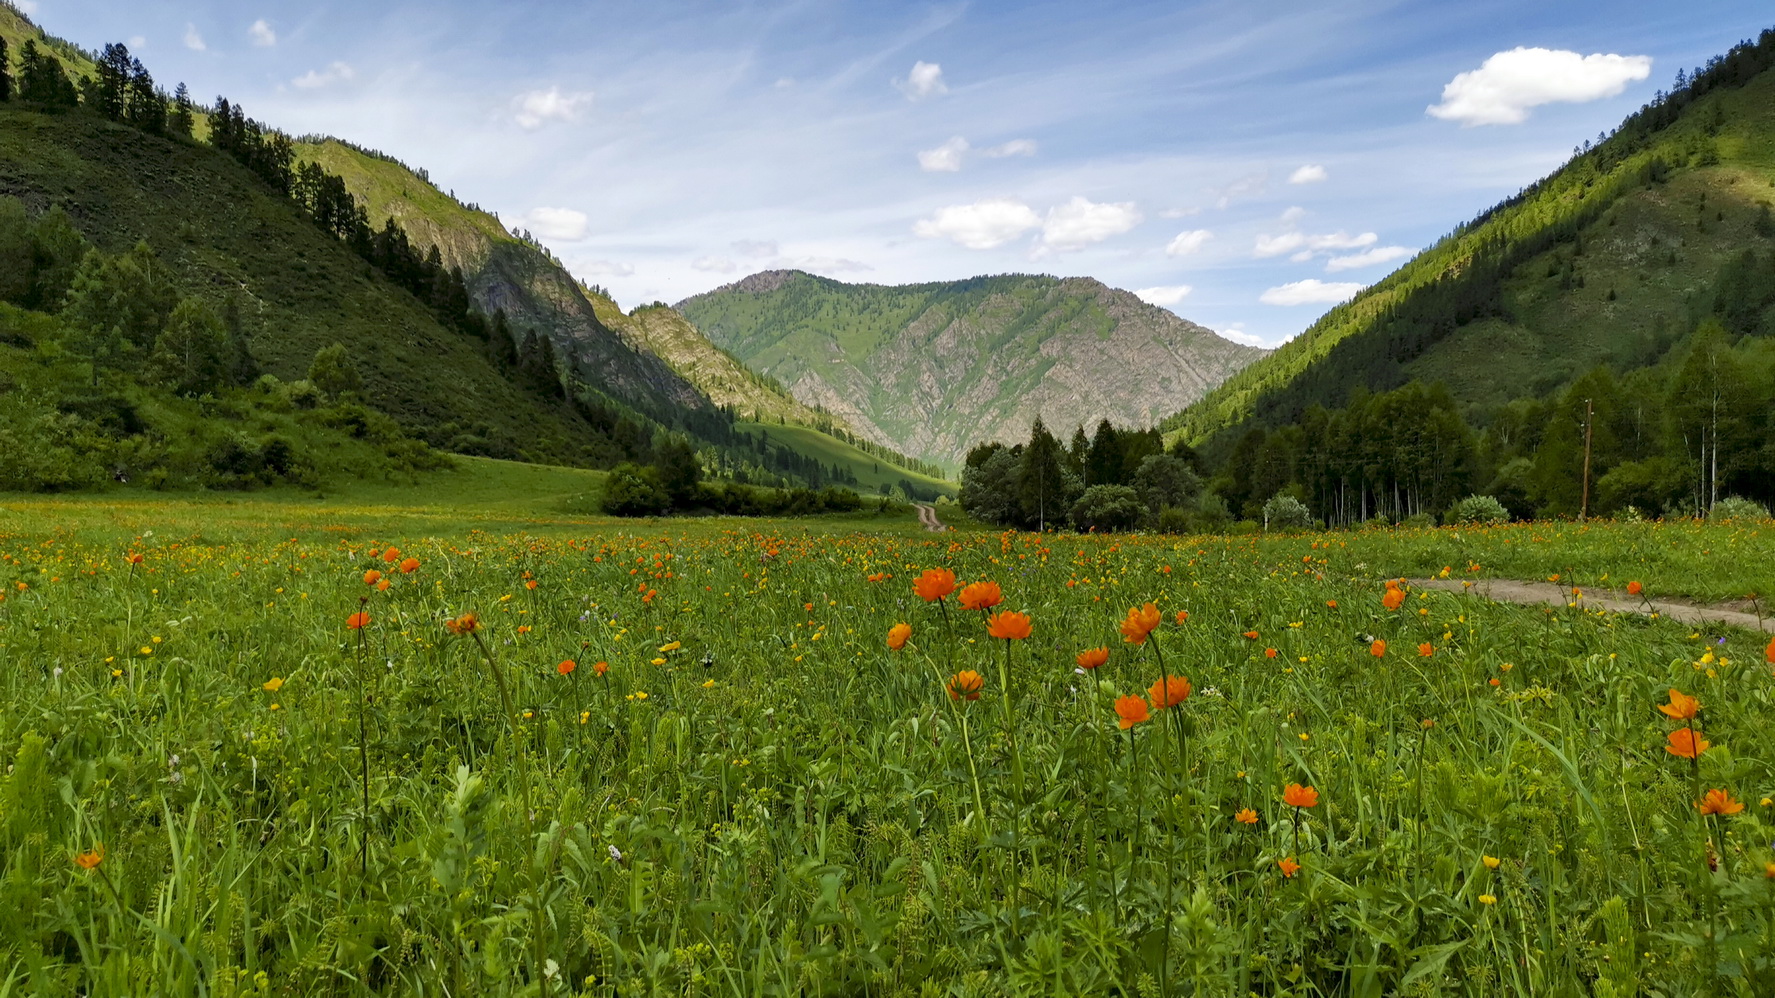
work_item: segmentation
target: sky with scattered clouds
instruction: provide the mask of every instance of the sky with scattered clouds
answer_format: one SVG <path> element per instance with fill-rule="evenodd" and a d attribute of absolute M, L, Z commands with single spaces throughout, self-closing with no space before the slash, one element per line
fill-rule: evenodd
<path fill-rule="evenodd" d="M 434 182 L 536 234 L 583 280 L 609 288 L 624 306 L 680 299 L 765 268 L 794 267 L 849 281 L 905 283 L 1020 271 L 1094 277 L 1245 342 L 1276 345 L 1452 228 L 1559 165 L 1577 144 L 1613 126 L 1676 75 L 1775 23 L 1766 3 L 1501 0 L 1398 2 L 941 2 L 806 0 L 378 3 L 372 0 L 36 0 L 21 4 L 48 30 L 92 49 L 124 39 L 168 88 L 182 79 L 203 100 L 220 93 L 287 132 L 335 134 L 427 168 Z"/>

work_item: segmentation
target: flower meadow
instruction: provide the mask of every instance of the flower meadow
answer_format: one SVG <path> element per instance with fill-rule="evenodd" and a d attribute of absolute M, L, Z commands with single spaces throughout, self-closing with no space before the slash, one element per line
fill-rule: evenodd
<path fill-rule="evenodd" d="M 1387 562 L 1387 534 L 1250 539 L 875 531 L 722 521 L 481 531 L 388 521 L 218 532 L 197 521 L 66 530 L 49 518 L 0 536 L 0 993 L 43 995 L 1596 995 L 1763 994 L 1775 973 L 1775 745 L 1768 736 L 1775 649 L 1765 633 L 1700 631 L 1656 617 L 1498 604 L 1414 587 L 1393 569 L 1443 554 L 1449 577 L 1483 577 L 1493 555 L 1524 573 L 1680 595 L 1658 572 L 1672 549 L 1696 553 L 1666 576 L 1698 577 L 1715 550 L 1770 557 L 1768 528 L 1644 525 L 1564 529 L 1536 562 L 1531 529 L 1400 534 L 1410 555 Z"/>

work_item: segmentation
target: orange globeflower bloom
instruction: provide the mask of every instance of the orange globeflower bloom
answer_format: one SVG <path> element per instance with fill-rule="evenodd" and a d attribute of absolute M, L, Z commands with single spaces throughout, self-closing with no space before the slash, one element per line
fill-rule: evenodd
<path fill-rule="evenodd" d="M 139 552 L 132 552 L 128 555 L 127 560 L 130 565 L 137 565 L 142 563 L 144 559 L 142 554 Z"/>
<path fill-rule="evenodd" d="M 1302 867 L 1298 862 L 1291 857 L 1287 857 L 1278 861 L 1278 866 L 1285 877 L 1290 878 L 1294 877 Z"/>
<path fill-rule="evenodd" d="M 565 660 L 558 664 L 557 669 L 558 674 L 565 676 L 571 674 L 577 667 L 576 662 L 572 660 Z"/>
<path fill-rule="evenodd" d="M 1631 595 L 1637 596 L 1643 594 L 1643 586 L 1641 582 L 1635 580 L 1629 582 L 1627 586 L 1627 592 Z"/>
<path fill-rule="evenodd" d="M 479 616 L 470 610 L 457 617 L 445 620 L 445 627 L 450 634 L 459 636 L 475 633 L 480 627 Z"/>
<path fill-rule="evenodd" d="M 1164 676 L 1152 685 L 1148 692 L 1154 706 L 1161 710 L 1170 708 L 1187 700 L 1192 691 L 1191 682 L 1184 676 Z"/>
<path fill-rule="evenodd" d="M 927 602 L 939 601 L 956 590 L 956 580 L 953 572 L 945 568 L 931 568 L 924 571 L 919 578 L 914 581 L 913 586 L 915 593 Z"/>
<path fill-rule="evenodd" d="M 1032 630 L 1031 621 L 1028 615 L 1018 612 L 1008 611 L 995 614 L 988 620 L 988 632 L 991 637 L 1008 640 L 1021 640 L 1030 637 Z"/>
<path fill-rule="evenodd" d="M 1253 641 L 1258 640 L 1260 636 L 1259 632 L 1255 630 L 1250 630 L 1242 633 L 1242 636 Z"/>
<path fill-rule="evenodd" d="M 1076 656 L 1075 661 L 1079 667 L 1088 670 L 1095 669 L 1105 664 L 1109 656 L 1108 647 L 1100 647 L 1081 652 Z"/>
<path fill-rule="evenodd" d="M 1673 688 L 1670 691 L 1668 704 L 1658 705 L 1658 710 L 1674 720 L 1691 720 L 1696 717 L 1700 706 L 1698 699 L 1688 696 Z"/>
<path fill-rule="evenodd" d="M 963 670 L 956 673 L 946 684 L 946 689 L 952 700 L 966 699 L 974 702 L 980 698 L 985 679 L 978 672 L 971 670 Z"/>
<path fill-rule="evenodd" d="M 1706 815 L 1715 814 L 1727 816 L 1739 813 L 1744 809 L 1744 804 L 1731 798 L 1727 791 L 1719 789 L 1710 789 L 1696 805 L 1701 814 Z"/>
<path fill-rule="evenodd" d="M 1243 808 L 1235 814 L 1235 820 L 1248 825 L 1253 825 L 1257 823 L 1259 819 L 1257 813 L 1252 808 Z"/>
<path fill-rule="evenodd" d="M 1418 651 L 1419 657 L 1431 657 L 1433 654 L 1433 648 L 1432 644 L 1428 642 L 1423 642 L 1418 647 Z"/>
<path fill-rule="evenodd" d="M 1387 643 L 1383 640 L 1377 639 L 1370 644 L 1370 653 L 1375 657 L 1380 658 L 1385 656 L 1387 649 Z"/>
<path fill-rule="evenodd" d="M 981 581 L 963 587 L 959 596 L 960 605 L 967 610 L 987 610 L 1002 603 L 1002 592 L 997 582 Z"/>
<path fill-rule="evenodd" d="M 1114 708 L 1118 717 L 1118 727 L 1122 730 L 1126 730 L 1137 724 L 1149 720 L 1150 716 L 1147 701 L 1138 696 L 1129 695 L 1118 698 L 1115 702 Z"/>
<path fill-rule="evenodd" d="M 1304 787 L 1299 784 L 1291 783 L 1284 788 L 1283 797 L 1285 804 L 1294 807 L 1312 808 L 1318 804 L 1318 791 L 1309 785 Z"/>
<path fill-rule="evenodd" d="M 1335 609 L 1338 607 L 1338 602 L 1335 600 L 1328 600 L 1326 604 L 1328 608 Z"/>
<path fill-rule="evenodd" d="M 912 630 L 909 624 L 902 622 L 894 625 L 888 630 L 886 642 L 890 649 L 898 651 L 904 647 L 911 635 Z"/>
<path fill-rule="evenodd" d="M 1390 585 L 1381 601 L 1387 610 L 1397 610 L 1402 606 L 1405 599 L 1405 592 Z"/>
<path fill-rule="evenodd" d="M 1765 654 L 1766 664 L 1775 665 L 1775 638 L 1772 638 L 1765 650 Z"/>
<path fill-rule="evenodd" d="M 393 564 L 400 559 L 400 552 L 398 548 L 390 547 L 383 552 L 382 559 L 385 563 Z"/>
<path fill-rule="evenodd" d="M 412 557 L 408 557 L 400 562 L 398 567 L 403 574 L 409 574 L 417 570 L 421 564 L 419 559 Z"/>
<path fill-rule="evenodd" d="M 386 577 L 375 584 L 378 591 L 387 591 L 390 587 L 391 583 Z"/>
<path fill-rule="evenodd" d="M 1126 643 L 1143 644 L 1148 636 L 1160 625 L 1162 618 L 1155 603 L 1149 602 L 1140 607 L 1130 608 L 1126 617 L 1119 627 Z"/>
<path fill-rule="evenodd" d="M 1677 729 L 1669 734 L 1666 749 L 1669 753 L 1683 758 L 1696 759 L 1710 747 L 1711 743 L 1687 727 Z"/>
<path fill-rule="evenodd" d="M 368 625 L 371 619 L 367 612 L 360 611 L 349 616 L 347 622 L 348 629 L 353 630 L 359 630 Z"/>
<path fill-rule="evenodd" d="M 595 674 L 599 676 L 605 675 L 608 671 L 609 667 L 607 661 L 597 661 L 592 668 Z"/>
<path fill-rule="evenodd" d="M 83 869 L 91 870 L 99 866 L 105 858 L 106 852 L 103 843 L 96 843 L 92 849 L 78 854 L 74 857 L 74 862 Z"/>
<path fill-rule="evenodd" d="M 1278 650 L 1272 647 L 1265 649 L 1265 657 L 1273 659 L 1279 656 Z"/>
<path fill-rule="evenodd" d="M 363 583 L 367 586 L 374 586 L 382 577 L 382 573 L 374 569 L 370 569 L 365 572 L 363 576 Z"/>

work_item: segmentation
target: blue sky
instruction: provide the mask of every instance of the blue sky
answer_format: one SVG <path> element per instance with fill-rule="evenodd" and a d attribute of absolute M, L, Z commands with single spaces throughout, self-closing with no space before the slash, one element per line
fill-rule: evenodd
<path fill-rule="evenodd" d="M 283 130 L 335 134 L 427 168 L 434 182 L 536 233 L 583 280 L 609 288 L 624 306 L 679 299 L 768 267 L 798 267 L 844 280 L 898 283 L 1020 271 L 1098 277 L 1243 341 L 1276 344 L 1306 327 L 1330 302 L 1382 277 L 1408 254 L 1559 165 L 1576 144 L 1612 126 L 1676 75 L 1775 23 L 1764 2 L 1666 2 L 1038 3 L 746 2 L 439 3 L 35 0 L 20 5 L 48 30 L 91 48 L 123 39 L 167 86 L 183 79 L 202 100 L 221 93 Z"/>

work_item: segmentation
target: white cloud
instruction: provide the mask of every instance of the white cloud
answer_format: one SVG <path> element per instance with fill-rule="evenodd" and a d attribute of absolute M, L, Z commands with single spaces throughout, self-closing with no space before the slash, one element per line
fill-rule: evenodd
<path fill-rule="evenodd" d="M 550 121 L 573 121 L 578 117 L 583 107 L 590 104 L 595 96 L 589 92 L 562 93 L 558 86 L 552 86 L 548 89 L 532 91 L 521 94 L 513 100 L 514 120 L 523 128 L 533 130 Z"/>
<path fill-rule="evenodd" d="M 915 235 L 927 238 L 947 238 L 966 248 L 975 249 L 995 248 L 1042 224 L 1040 217 L 1027 205 L 1015 200 L 999 198 L 983 200 L 972 204 L 948 206 L 937 210 L 931 218 L 919 220 L 914 227 Z"/>
<path fill-rule="evenodd" d="M 792 88 L 796 85 L 796 81 L 790 77 L 780 77 L 773 84 L 775 89 L 784 90 Z"/>
<path fill-rule="evenodd" d="M 804 270 L 815 273 L 838 273 L 868 271 L 875 269 L 866 263 L 845 258 L 812 256 L 814 257 L 783 258 L 777 261 L 779 267 Z"/>
<path fill-rule="evenodd" d="M 14 0 L 16 6 L 27 16 L 35 16 L 39 10 L 39 6 L 36 0 Z"/>
<path fill-rule="evenodd" d="M 634 266 L 625 263 L 603 259 L 594 259 L 576 262 L 573 268 L 579 273 L 588 275 L 626 277 L 631 276 L 636 272 Z"/>
<path fill-rule="evenodd" d="M 1228 208 L 1233 201 L 1261 193 L 1266 189 L 1268 178 L 1267 173 L 1247 175 L 1220 189 L 1217 193 L 1216 207 L 1222 209 Z"/>
<path fill-rule="evenodd" d="M 1186 208 L 1178 208 L 1166 209 L 1159 212 L 1158 217 L 1165 219 L 1176 219 L 1194 216 L 1201 212 L 1199 205 Z"/>
<path fill-rule="evenodd" d="M 1328 173 L 1322 165 L 1312 164 L 1301 166 L 1292 172 L 1288 179 L 1288 184 L 1299 185 L 1320 182 L 1328 179 Z"/>
<path fill-rule="evenodd" d="M 585 213 L 567 208 L 539 207 L 533 209 L 524 216 L 529 228 L 542 238 L 566 241 L 577 241 L 586 238 L 588 231 L 588 218 Z"/>
<path fill-rule="evenodd" d="M 1305 216 L 1306 212 L 1305 208 L 1298 206 L 1292 206 L 1284 211 L 1280 217 L 1281 223 L 1291 226 L 1296 224 Z"/>
<path fill-rule="evenodd" d="M 1147 303 L 1157 306 L 1167 306 L 1177 304 L 1190 294 L 1192 287 L 1188 285 L 1178 285 L 1174 286 L 1162 286 L 1140 289 L 1133 292 L 1136 296 Z"/>
<path fill-rule="evenodd" d="M 979 150 L 981 155 L 991 158 L 1002 158 L 1016 156 L 1034 156 L 1037 152 L 1037 145 L 1033 140 L 1023 139 L 1015 139 L 997 146 L 984 148 Z"/>
<path fill-rule="evenodd" d="M 1218 335 L 1233 342 L 1249 346 L 1264 347 L 1264 343 L 1259 337 L 1245 332 L 1242 323 L 1236 323 L 1227 328 L 1217 331 Z"/>
<path fill-rule="evenodd" d="M 1253 255 L 1262 259 L 1305 250 L 1305 256 L 1296 255 L 1295 260 L 1307 259 L 1315 252 L 1354 249 L 1372 245 L 1379 239 L 1375 232 L 1367 232 L 1352 236 L 1341 231 L 1332 234 L 1313 235 L 1297 232 L 1288 232 L 1276 236 L 1258 235 Z"/>
<path fill-rule="evenodd" d="M 694 270 L 709 272 L 730 273 L 736 270 L 736 263 L 727 257 L 704 256 L 692 261 L 691 266 Z"/>
<path fill-rule="evenodd" d="M 248 28 L 248 35 L 253 45 L 260 47 L 268 47 L 275 46 L 277 42 L 277 35 L 265 19 L 258 19 Z"/>
<path fill-rule="evenodd" d="M 187 23 L 183 37 L 183 44 L 189 49 L 195 51 L 205 51 L 207 47 L 206 43 L 194 24 Z"/>
<path fill-rule="evenodd" d="M 1074 196 L 1067 203 L 1050 208 L 1043 223 L 1042 247 L 1060 251 L 1075 250 L 1129 231 L 1143 219 L 1134 202 L 1094 203 L 1081 196 Z"/>
<path fill-rule="evenodd" d="M 893 81 L 895 87 L 905 94 L 909 100 L 915 101 L 946 93 L 948 89 L 942 77 L 942 71 L 939 64 L 917 61 L 905 80 L 897 79 Z"/>
<path fill-rule="evenodd" d="M 921 169 L 928 172 L 955 172 L 960 170 L 963 156 L 970 148 L 968 141 L 960 136 L 955 136 L 934 149 L 917 152 L 917 156 Z"/>
<path fill-rule="evenodd" d="M 753 240 L 737 240 L 730 244 L 732 249 L 739 255 L 756 258 L 766 258 L 776 256 L 779 251 L 777 242 L 773 241 Z"/>
<path fill-rule="evenodd" d="M 297 87 L 304 89 L 314 89 L 328 86 L 335 83 L 352 80 L 355 76 L 355 71 L 346 63 L 336 60 L 323 71 L 312 70 L 291 82 Z"/>
<path fill-rule="evenodd" d="M 1265 304 L 1281 306 L 1294 306 L 1308 304 L 1333 304 L 1346 301 L 1367 286 L 1360 283 L 1326 283 L 1313 278 L 1270 288 L 1261 294 L 1259 300 Z"/>
<path fill-rule="evenodd" d="M 1166 247 L 1166 254 L 1173 256 L 1181 256 L 1193 254 L 1201 250 L 1204 244 L 1213 237 L 1211 231 L 1204 229 L 1184 231 L 1176 236 Z"/>
<path fill-rule="evenodd" d="M 1629 83 L 1648 79 L 1652 60 L 1647 56 L 1624 56 L 1616 54 L 1581 56 L 1573 51 L 1520 47 L 1490 56 L 1479 69 L 1458 74 L 1442 91 L 1442 103 L 1427 107 L 1429 115 L 1470 126 L 1490 124 L 1515 124 L 1525 121 L 1532 107 L 1555 102 L 1580 103 L 1620 95 Z"/>
<path fill-rule="evenodd" d="M 1376 247 L 1363 253 L 1353 255 L 1333 257 L 1327 261 L 1326 272 L 1335 272 L 1386 263 L 1411 256 L 1414 251 L 1408 248 L 1399 246 Z"/>

